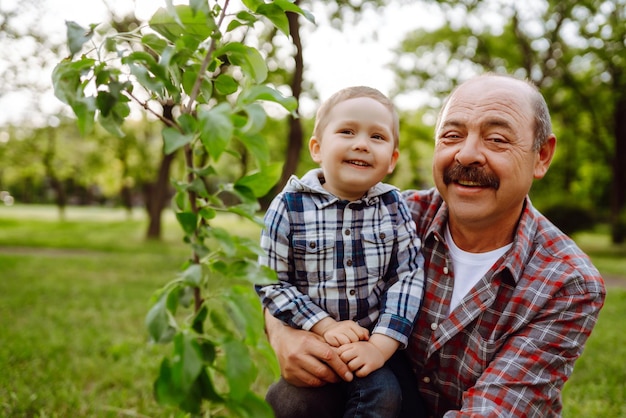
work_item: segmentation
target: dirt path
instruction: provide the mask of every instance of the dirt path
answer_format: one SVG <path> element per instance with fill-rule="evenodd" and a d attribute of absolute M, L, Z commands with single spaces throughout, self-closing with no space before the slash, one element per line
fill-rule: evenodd
<path fill-rule="evenodd" d="M 603 278 L 605 282 L 606 287 L 608 288 L 615 287 L 622 288 L 626 289 L 626 277 L 621 277 L 613 275 L 604 275 Z"/>

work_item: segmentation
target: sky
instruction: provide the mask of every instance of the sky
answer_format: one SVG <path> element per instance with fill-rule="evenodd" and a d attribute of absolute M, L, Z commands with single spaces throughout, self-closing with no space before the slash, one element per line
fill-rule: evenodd
<path fill-rule="evenodd" d="M 392 49 L 398 45 L 406 33 L 419 27 L 434 27 L 441 23 L 441 19 L 418 4 L 386 7 L 382 13 L 369 10 L 360 15 L 356 24 L 342 32 L 332 28 L 318 1 L 318 9 L 309 10 L 317 17 L 314 24 L 302 19 L 303 30 L 301 35 L 304 47 L 305 72 L 304 77 L 315 85 L 322 99 L 326 98 L 336 91 L 347 86 L 361 84 L 377 88 L 388 95 L 394 83 L 393 73 L 386 67 L 392 59 Z M 50 11 L 46 15 L 46 22 L 37 22 L 49 27 L 48 33 L 52 36 L 65 38 L 65 21 L 74 21 L 85 27 L 92 23 L 101 23 L 108 13 L 103 0 L 40 0 Z M 139 18 L 147 20 L 160 7 L 165 6 L 165 0 L 106 0 L 117 11 L 134 10 Z M 19 105 L 19 97 L 0 98 L 0 125 L 20 117 L 24 111 Z M 40 99 L 46 108 L 53 108 L 61 103 L 51 93 Z M 308 103 L 303 101 L 300 106 L 305 113 L 313 112 L 318 103 Z M 2 0 L 4 7 L 19 3 L 20 0 Z M 44 73 L 40 76 L 50 80 L 50 74 Z M 405 99 L 415 105 L 409 94 Z M 373 37 L 373 30 L 377 29 L 377 38 Z M 400 107 L 407 107 L 402 103 L 395 103 Z M 3 58 L 0 55 L 0 72 Z"/>

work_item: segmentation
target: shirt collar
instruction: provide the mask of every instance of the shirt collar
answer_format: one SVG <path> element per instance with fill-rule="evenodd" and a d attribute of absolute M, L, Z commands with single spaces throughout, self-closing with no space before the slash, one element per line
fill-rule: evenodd
<path fill-rule="evenodd" d="M 317 168 L 309 171 L 301 178 L 291 176 L 284 190 L 288 192 L 301 192 L 316 195 L 315 202 L 319 210 L 342 200 L 336 196 L 327 191 L 322 185 L 324 181 L 323 173 L 321 168 Z M 393 190 L 397 190 L 397 188 L 391 185 L 379 182 L 367 191 L 367 193 L 360 199 L 350 203 L 361 203 L 368 206 L 377 204 L 380 196 Z"/>
<path fill-rule="evenodd" d="M 510 275 L 517 284 L 524 271 L 526 260 L 530 258 L 531 254 L 534 249 L 533 241 L 538 227 L 538 220 L 539 214 L 533 206 L 528 196 L 524 200 L 522 212 L 515 234 L 515 237 L 511 247 L 507 253 L 504 262 L 498 268 L 498 272 L 505 270 L 509 270 Z M 437 241 L 444 241 L 444 235 L 449 215 L 449 209 L 446 202 L 442 201 L 425 235 L 425 239 L 433 239 Z"/>

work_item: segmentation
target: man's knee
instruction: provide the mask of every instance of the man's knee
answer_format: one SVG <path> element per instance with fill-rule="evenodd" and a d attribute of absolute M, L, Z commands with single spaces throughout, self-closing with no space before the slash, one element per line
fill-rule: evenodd
<path fill-rule="evenodd" d="M 310 388 L 296 387 L 282 379 L 270 386 L 266 395 L 266 400 L 273 410 L 276 418 L 334 418 L 342 416 L 343 406 L 341 391 L 331 385 L 315 388 Z"/>

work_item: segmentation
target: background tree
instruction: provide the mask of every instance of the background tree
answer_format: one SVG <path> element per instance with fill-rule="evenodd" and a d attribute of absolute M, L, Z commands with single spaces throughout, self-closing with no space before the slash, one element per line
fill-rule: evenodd
<path fill-rule="evenodd" d="M 549 196 L 571 196 L 577 201 L 592 205 L 611 220 L 614 242 L 623 242 L 625 235 L 618 219 L 626 206 L 626 132 L 626 50 L 623 43 L 626 33 L 624 22 L 626 10 L 622 0 L 560 1 L 507 2 L 470 0 L 456 1 L 439 0 L 431 2 L 439 5 L 446 23 L 434 32 L 417 31 L 409 35 L 398 50 L 394 68 L 398 75 L 398 92 L 427 89 L 437 97 L 443 97 L 453 86 L 479 72 L 488 71 L 513 73 L 531 79 L 540 87 L 550 106 L 560 143 L 559 151 L 550 173 L 551 182 L 540 182 L 533 189 L 533 196 L 547 201 Z M 610 207 L 610 215 L 602 209 Z"/>

